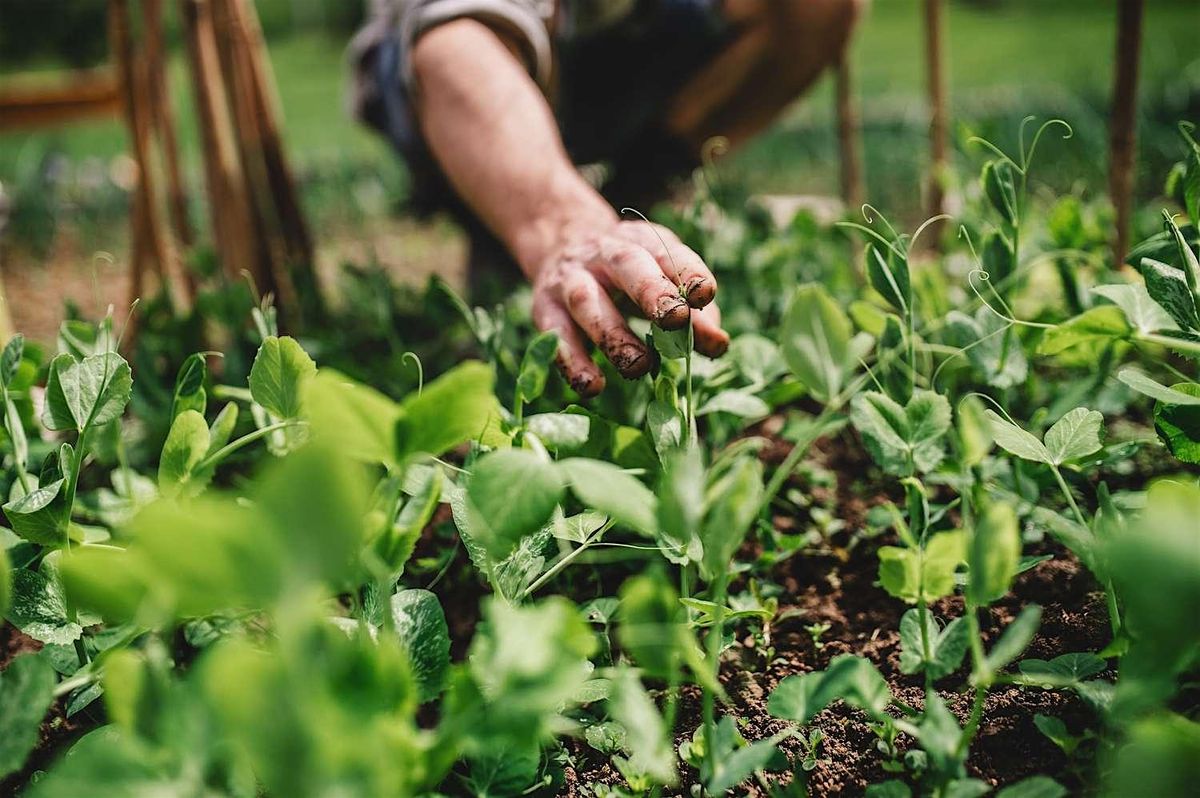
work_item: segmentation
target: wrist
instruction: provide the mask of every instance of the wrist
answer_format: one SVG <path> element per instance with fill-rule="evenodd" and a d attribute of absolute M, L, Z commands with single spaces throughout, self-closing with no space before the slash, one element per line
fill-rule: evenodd
<path fill-rule="evenodd" d="M 547 260 L 564 246 L 566 242 L 577 235 L 605 231 L 620 221 L 617 213 L 601 196 L 577 175 L 572 173 L 567 183 L 543 194 L 532 213 L 521 219 L 507 238 L 510 251 L 527 277 L 532 281 Z"/>

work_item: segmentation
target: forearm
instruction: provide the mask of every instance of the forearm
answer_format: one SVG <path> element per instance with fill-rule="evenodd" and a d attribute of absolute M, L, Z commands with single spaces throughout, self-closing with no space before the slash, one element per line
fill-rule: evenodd
<path fill-rule="evenodd" d="M 577 226 L 609 225 L 616 221 L 615 212 L 577 173 L 565 152 L 550 107 L 520 63 L 492 30 L 474 20 L 464 19 L 442 25 L 422 35 L 413 51 L 413 64 L 418 86 L 417 110 L 422 130 L 434 155 L 456 191 L 487 226 L 503 242 L 526 273 L 532 277 L 542 260 Z"/>

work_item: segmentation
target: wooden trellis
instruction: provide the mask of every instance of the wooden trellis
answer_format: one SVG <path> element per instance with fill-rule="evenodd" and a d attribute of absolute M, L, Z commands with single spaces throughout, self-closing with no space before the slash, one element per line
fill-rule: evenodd
<path fill-rule="evenodd" d="M 200 133 L 204 180 L 213 244 L 227 277 L 235 280 L 248 273 L 259 291 L 275 294 L 284 322 L 294 329 L 303 322 L 296 278 L 312 287 L 313 247 L 280 138 L 278 105 L 260 28 L 252 3 L 247 0 L 180 0 L 190 79 Z M 133 203 L 132 299 L 143 295 L 150 270 L 178 303 L 193 300 L 196 286 L 192 273 L 181 266 L 181 259 L 196 241 L 189 222 L 163 43 L 163 0 L 109 0 L 111 49 L 117 68 L 125 120 L 140 175 Z M 131 14 L 131 4 L 135 2 L 141 15 Z M 159 174 L 165 177 L 165 189 L 159 185 Z"/>

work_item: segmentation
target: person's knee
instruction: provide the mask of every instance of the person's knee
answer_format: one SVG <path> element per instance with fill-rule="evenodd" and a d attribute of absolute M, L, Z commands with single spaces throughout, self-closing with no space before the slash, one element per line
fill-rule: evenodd
<path fill-rule="evenodd" d="M 772 43 L 779 52 L 795 54 L 799 47 L 812 52 L 826 52 L 831 60 L 839 56 L 869 4 L 869 0 L 783 0 L 776 2 L 769 0 L 761 0 L 772 32 Z"/>

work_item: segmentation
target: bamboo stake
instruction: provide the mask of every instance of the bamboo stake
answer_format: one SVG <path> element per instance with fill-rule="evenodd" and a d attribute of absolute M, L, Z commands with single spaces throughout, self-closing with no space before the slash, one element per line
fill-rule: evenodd
<path fill-rule="evenodd" d="M 127 0 L 111 0 L 109 7 L 109 32 L 113 53 L 117 61 L 126 123 L 131 138 L 138 175 L 134 201 L 134 239 L 132 243 L 133 289 L 140 293 L 130 298 L 131 303 L 140 297 L 143 276 L 147 260 L 164 282 L 164 289 L 168 288 L 164 276 L 169 257 L 168 246 L 156 205 L 152 171 L 149 156 L 149 122 L 142 99 L 145 85 L 144 63 L 138 68 L 132 41 L 130 19 Z M 140 223 L 140 239 L 137 230 Z"/>
<path fill-rule="evenodd" d="M 943 36 L 943 0 L 924 0 L 924 14 L 926 31 L 925 48 L 930 118 L 931 163 L 928 190 L 927 216 L 932 217 L 944 213 L 945 197 L 945 185 L 948 175 L 947 140 L 947 90 L 944 57 Z M 931 240 L 939 238 L 935 234 Z"/>
<path fill-rule="evenodd" d="M 169 96 L 163 40 L 162 0 L 143 0 L 145 18 L 146 58 L 149 68 L 154 126 L 160 137 L 160 146 L 166 166 L 168 208 L 177 240 L 182 247 L 191 247 L 195 240 L 187 214 L 186 194 L 181 169 L 175 120 Z M 189 291 L 194 292 L 194 285 L 189 272 L 188 276 Z"/>
<path fill-rule="evenodd" d="M 239 176 L 240 168 L 233 142 L 226 95 L 220 72 L 209 0 L 181 0 L 187 38 L 195 98 L 202 135 L 210 213 L 218 250 L 225 272 L 230 279 L 238 280 L 243 269 L 250 270 L 255 281 L 263 280 L 264 275 L 258 273 L 251 232 L 248 225 L 250 210 Z"/>
<path fill-rule="evenodd" d="M 1143 0 L 1119 0 L 1118 8 L 1116 48 L 1110 139 L 1110 194 L 1116 216 L 1116 233 L 1113 250 L 1114 262 L 1118 267 L 1124 264 L 1129 249 L 1130 225 L 1135 174 L 1137 88 L 1140 56 Z"/>
<path fill-rule="evenodd" d="M 285 155 L 279 130 L 280 104 L 275 92 L 275 82 L 260 25 L 252 5 L 244 0 L 228 0 L 232 16 L 235 35 L 241 38 L 249 69 L 249 87 L 257 118 L 260 122 L 261 143 L 272 191 L 289 246 L 289 255 L 294 260 L 310 266 L 313 260 L 313 243 L 303 212 L 299 204 L 295 180 Z"/>
<path fill-rule="evenodd" d="M 844 51 L 836 66 L 836 108 L 840 162 L 841 195 L 849 211 L 860 208 L 864 201 L 861 156 L 861 144 L 858 111 L 855 101 L 853 76 L 849 53 Z"/>

